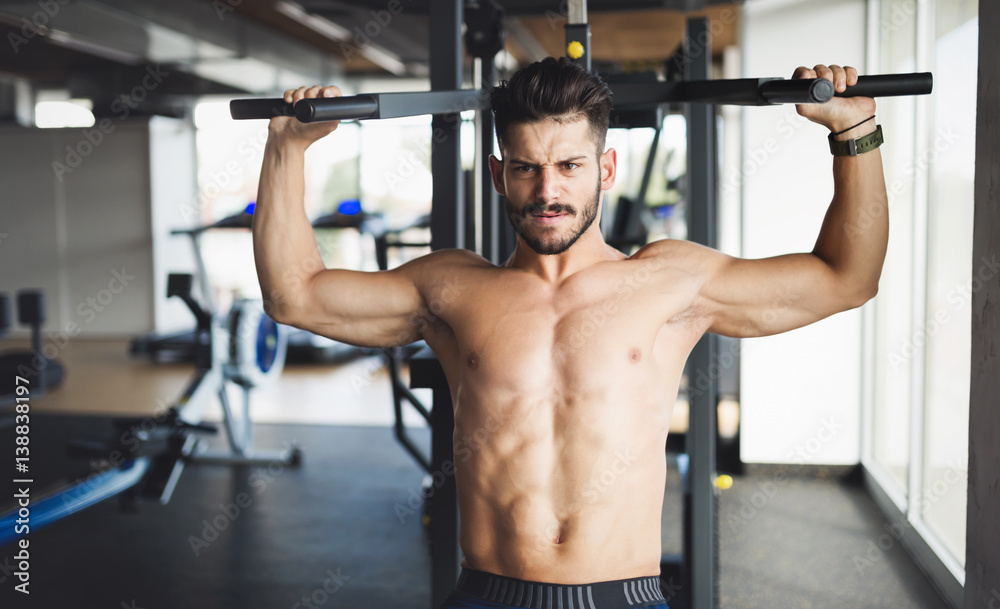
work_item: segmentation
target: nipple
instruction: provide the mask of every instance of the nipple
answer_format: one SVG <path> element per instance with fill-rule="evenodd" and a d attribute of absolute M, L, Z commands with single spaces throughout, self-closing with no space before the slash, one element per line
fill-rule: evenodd
<path fill-rule="evenodd" d="M 474 351 L 470 351 L 467 360 L 468 366 L 473 369 L 477 369 L 479 364 L 479 355 Z"/>
<path fill-rule="evenodd" d="M 634 348 L 634 347 L 629 350 L 628 355 L 629 360 L 633 363 L 637 363 L 641 361 L 642 356 L 641 352 L 638 348 Z"/>

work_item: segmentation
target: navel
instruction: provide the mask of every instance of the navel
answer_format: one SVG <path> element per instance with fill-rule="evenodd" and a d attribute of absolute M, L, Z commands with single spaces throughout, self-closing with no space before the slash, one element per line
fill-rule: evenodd
<path fill-rule="evenodd" d="M 639 363 L 642 358 L 642 354 L 640 349 L 634 347 L 629 350 L 628 354 L 628 358 L 630 362 L 635 363 Z"/>

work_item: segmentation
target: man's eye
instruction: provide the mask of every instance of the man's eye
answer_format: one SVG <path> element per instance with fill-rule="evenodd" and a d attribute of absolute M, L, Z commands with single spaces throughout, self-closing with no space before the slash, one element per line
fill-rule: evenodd
<path fill-rule="evenodd" d="M 578 168 L 580 164 L 569 162 L 565 163 L 564 164 L 564 168 L 568 170 L 572 170 Z"/>
<path fill-rule="evenodd" d="M 515 171 L 522 173 L 528 173 L 532 171 L 534 167 L 527 165 L 520 165 L 515 168 Z"/>

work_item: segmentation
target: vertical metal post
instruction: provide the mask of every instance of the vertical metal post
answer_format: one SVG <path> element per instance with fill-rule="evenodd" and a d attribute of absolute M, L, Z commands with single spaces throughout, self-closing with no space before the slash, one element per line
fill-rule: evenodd
<path fill-rule="evenodd" d="M 995 371 L 1000 367 L 1000 358 L 996 346 L 1000 340 L 1000 287 L 995 280 L 985 282 L 971 295 L 971 350 L 966 547 L 964 608 L 997 606 L 1000 595 L 1000 547 L 996 542 L 1000 533 L 1000 524 L 996 516 L 1000 509 L 1000 495 L 997 491 L 997 481 L 1000 477 L 1000 461 L 997 457 L 996 430 L 1000 429 L 1000 412 L 995 405 L 1000 383 Z M 993 33 L 1000 24 L 1000 3 L 980 2 L 980 19 L 975 156 L 973 250 L 973 268 L 980 268 L 983 262 L 994 259 L 1000 243 L 1000 193 L 997 189 L 997 168 L 1000 164 L 1000 140 L 995 136 L 1000 130 L 1000 113 L 996 83 L 1000 81 L 1000 41 Z"/>
<path fill-rule="evenodd" d="M 686 440 L 686 450 L 690 457 L 691 517 L 691 547 L 685 549 L 689 562 L 692 607 L 696 609 L 715 609 L 718 605 L 717 582 L 718 555 L 716 490 L 714 484 L 716 469 L 716 381 L 712 365 L 716 358 L 716 343 L 714 335 L 706 334 L 694 348 L 688 361 L 688 381 L 690 401 L 690 424 Z M 716 245 L 716 135 L 714 106 L 707 104 L 687 104 L 685 108 L 688 138 L 688 227 L 690 240 L 712 247 Z M 707 18 L 691 18 L 687 20 L 686 39 L 686 80 L 706 80 L 710 78 L 711 58 L 710 37 Z"/>
<path fill-rule="evenodd" d="M 640 209 L 645 206 L 647 193 L 655 163 L 662 129 L 662 122 L 654 129 L 654 135 L 647 158 L 641 183 L 639 193 L 637 196 L 636 201 Z"/>
<path fill-rule="evenodd" d="M 565 26 L 566 56 L 580 63 L 589 71 L 591 66 L 590 38 L 591 34 L 587 17 L 587 0 L 567 0 L 567 12 L 568 22 Z"/>
<path fill-rule="evenodd" d="M 431 214 L 432 250 L 465 246 L 464 228 L 465 224 L 463 200 L 464 194 L 461 166 L 460 135 L 461 120 L 458 107 L 455 114 L 435 115 L 432 121 L 432 146 L 433 204 Z M 462 29 L 463 19 L 462 0 L 433 0 L 430 4 L 430 81 L 432 90 L 457 90 L 462 88 Z"/>
<path fill-rule="evenodd" d="M 490 108 L 479 111 L 478 132 L 479 148 L 477 156 L 480 164 L 481 182 L 482 255 L 495 265 L 503 261 L 499 259 L 499 229 L 502 218 L 498 196 L 493 186 L 491 173 L 489 167 L 489 156 L 494 153 L 494 120 Z M 495 85 L 497 73 L 493 57 L 481 58 L 481 87 L 487 91 Z"/>
<path fill-rule="evenodd" d="M 30 126 L 34 124 L 34 92 L 28 79 L 17 79 L 0 81 L 0 121 L 12 122 L 21 126 Z"/>
<path fill-rule="evenodd" d="M 425 346 L 409 360 L 411 388 L 428 388 L 432 390 L 433 398 L 429 421 L 432 429 L 430 471 L 435 480 L 427 506 L 427 513 L 430 518 L 431 588 L 432 609 L 440 606 L 455 587 L 459 568 L 457 495 L 455 486 L 452 435 L 454 416 L 448 383 L 440 363 L 432 351 Z"/>
<path fill-rule="evenodd" d="M 433 250 L 466 246 L 465 233 L 464 194 L 460 144 L 461 122 L 458 112 L 452 114 L 434 116 L 432 123 L 432 150 L 433 202 L 431 214 L 431 241 Z M 446 476 L 442 486 L 436 489 L 430 508 L 431 562 L 431 607 L 439 607 L 454 588 L 459 570 L 458 521 L 457 495 L 453 476 Z M 456 90 L 462 88 L 462 42 L 463 8 L 462 0 L 432 0 L 430 4 L 430 78 L 432 90 Z M 432 413 L 431 472 L 442 472 L 444 462 L 453 460 L 452 434 L 454 428 L 453 407 L 446 388 L 437 387 L 434 392 Z"/>
<path fill-rule="evenodd" d="M 431 592 L 432 609 L 440 606 L 455 587 L 459 571 L 458 520 L 457 494 L 454 475 L 445 475 L 443 484 L 434 490 L 434 495 L 430 505 L 430 550 L 432 563 Z M 453 447 L 454 411 L 447 382 L 441 370 L 438 380 L 433 383 L 433 398 L 430 424 L 432 428 L 431 451 L 431 473 L 451 471 L 443 465 L 454 460 Z"/>

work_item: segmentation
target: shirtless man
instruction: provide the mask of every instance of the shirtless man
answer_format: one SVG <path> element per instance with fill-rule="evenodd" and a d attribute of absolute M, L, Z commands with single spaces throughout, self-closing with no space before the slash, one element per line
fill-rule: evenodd
<path fill-rule="evenodd" d="M 425 340 L 439 358 L 451 388 L 455 417 L 455 465 L 463 571 L 456 590 L 442 608 L 533 607 L 608 609 L 666 606 L 658 586 L 661 514 L 665 477 L 665 441 L 682 370 L 692 348 L 705 331 L 736 337 L 758 337 L 791 330 L 866 303 L 876 292 L 887 244 L 887 199 L 879 151 L 833 158 L 835 193 L 813 251 L 758 260 L 738 259 L 690 242 L 665 240 L 648 244 L 628 258 L 604 242 L 599 227 L 603 193 L 616 182 L 616 151 L 604 148 L 611 102 L 608 86 L 572 61 L 548 59 L 524 68 L 492 93 L 501 157 L 488 159 L 496 190 L 506 198 L 506 211 L 518 235 L 514 254 L 500 267 L 465 249 L 437 251 L 383 273 L 324 269 L 303 204 L 303 153 L 311 143 L 335 130 L 336 123 L 303 124 L 288 118 L 271 119 L 253 226 L 255 258 L 260 285 L 276 320 L 351 344 L 375 347 Z M 799 105 L 798 113 L 830 129 L 838 140 L 856 139 L 875 130 L 874 99 L 836 97 L 825 105 Z M 819 65 L 795 70 L 793 77 L 830 79 L 838 92 L 857 81 L 855 68 Z M 341 94 L 332 86 L 288 90 L 285 101 Z"/>

